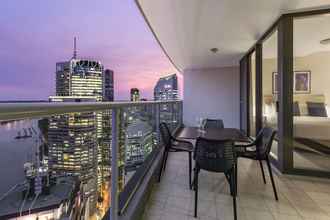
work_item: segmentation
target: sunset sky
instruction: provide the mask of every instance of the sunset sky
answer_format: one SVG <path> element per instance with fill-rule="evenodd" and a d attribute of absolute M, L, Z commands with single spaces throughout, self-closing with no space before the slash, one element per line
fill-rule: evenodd
<path fill-rule="evenodd" d="M 182 87 L 182 77 L 171 64 L 155 40 L 133 0 L 99 0 L 95 1 L 81 0 L 1 0 L 0 27 L 0 65 L 1 69 L 0 92 L 0 100 L 8 100 L 45 99 L 55 93 L 55 62 L 66 61 L 72 57 L 73 39 L 77 35 L 78 57 L 98 60 L 102 62 L 105 68 L 114 69 L 115 87 L 115 100 L 129 99 L 129 89 L 134 86 L 141 90 L 141 97 L 152 98 L 154 85 L 160 76 L 176 73 L 178 74 L 180 91 Z"/>

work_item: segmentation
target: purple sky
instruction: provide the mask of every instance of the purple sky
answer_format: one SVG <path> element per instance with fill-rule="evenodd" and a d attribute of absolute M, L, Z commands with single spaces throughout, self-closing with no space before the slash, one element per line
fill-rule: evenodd
<path fill-rule="evenodd" d="M 0 92 L 0 100 L 46 99 L 50 95 L 54 95 L 55 89 L 55 62 L 68 60 L 72 57 L 73 37 L 77 35 L 78 57 L 95 59 L 101 61 L 105 67 L 114 70 L 115 86 L 115 99 L 128 99 L 130 87 L 136 87 L 140 89 L 142 97 L 152 98 L 153 88 L 159 77 L 167 74 L 176 73 L 175 69 L 164 54 L 151 33 L 133 0 L 100 0 L 94 1 L 76 0 L 1 0 L 0 27 L 0 65 L 1 69 Z M 182 87 L 182 76 L 178 74 L 180 91 Z"/>

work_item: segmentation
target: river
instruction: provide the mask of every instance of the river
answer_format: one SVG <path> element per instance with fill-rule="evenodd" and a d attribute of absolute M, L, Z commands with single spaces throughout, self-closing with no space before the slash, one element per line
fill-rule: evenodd
<path fill-rule="evenodd" d="M 34 157 L 36 148 L 36 134 L 31 138 L 14 139 L 17 134 L 20 130 L 22 135 L 23 133 L 24 135 L 23 128 L 27 129 L 33 126 L 37 132 L 38 128 L 37 120 L 22 120 L 20 121 L 16 121 L 5 124 L 0 125 L 0 190 L 0 195 L 8 191 L 11 187 L 20 182 L 24 181 L 24 165 L 27 161 L 31 161 L 31 158 Z"/>

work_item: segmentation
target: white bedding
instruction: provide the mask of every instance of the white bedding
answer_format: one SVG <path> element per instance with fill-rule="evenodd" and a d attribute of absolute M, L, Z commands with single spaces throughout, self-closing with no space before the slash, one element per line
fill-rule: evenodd
<path fill-rule="evenodd" d="M 305 138 L 317 140 L 325 140 L 329 141 L 330 139 L 330 118 L 328 117 L 324 117 L 304 116 L 295 116 L 294 119 L 294 130 L 293 128 L 294 137 L 301 138 Z M 269 118 L 271 117 L 267 117 L 266 120 L 268 125 L 274 127 L 276 118 L 275 117 Z"/>
<path fill-rule="evenodd" d="M 326 117 L 301 116 L 295 116 L 294 119 L 294 137 L 306 138 L 310 139 L 323 140 L 330 140 L 330 118 Z"/>

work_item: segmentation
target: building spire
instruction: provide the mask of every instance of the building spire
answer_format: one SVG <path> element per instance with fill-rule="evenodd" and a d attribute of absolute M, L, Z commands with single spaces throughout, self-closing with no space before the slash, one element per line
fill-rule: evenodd
<path fill-rule="evenodd" d="M 73 59 L 77 59 L 77 52 L 76 41 L 76 37 L 74 37 L 74 48 L 73 55 Z"/>

